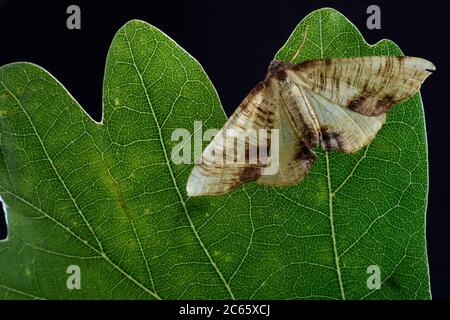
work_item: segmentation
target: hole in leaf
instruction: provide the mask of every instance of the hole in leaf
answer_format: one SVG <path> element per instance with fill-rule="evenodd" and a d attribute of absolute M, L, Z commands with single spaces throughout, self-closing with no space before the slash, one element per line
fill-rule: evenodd
<path fill-rule="evenodd" d="M 7 231 L 6 214 L 4 208 L 3 202 L 0 201 L 1 204 L 0 209 L 0 240 L 3 240 L 7 238 Z"/>

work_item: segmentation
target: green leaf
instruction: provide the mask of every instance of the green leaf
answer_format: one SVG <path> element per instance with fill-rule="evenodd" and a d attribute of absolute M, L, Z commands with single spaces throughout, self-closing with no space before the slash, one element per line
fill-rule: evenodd
<path fill-rule="evenodd" d="M 370 146 L 353 155 L 318 151 L 318 161 L 304 182 L 288 188 L 269 188 L 248 184 L 222 197 L 186 198 L 185 187 L 192 165 L 176 165 L 170 161 L 171 150 L 177 143 L 170 140 L 175 128 L 185 128 L 192 132 L 195 120 L 203 121 L 203 130 L 221 127 L 226 119 L 215 90 L 202 68 L 193 58 L 159 30 L 141 21 L 131 21 L 117 32 L 108 55 L 103 90 L 104 115 L 101 123 L 94 122 L 56 79 L 39 67 L 28 63 L 9 64 L 0 68 L 0 194 L 7 208 L 9 236 L 0 246 L 0 298 L 66 298 L 183 299 L 296 299 L 300 298 L 351 299 L 430 299 L 424 228 L 427 188 L 427 148 L 422 104 L 419 94 L 389 111 L 387 123 Z M 401 54 L 400 48 L 386 39 L 373 46 L 367 44 L 357 29 L 341 14 L 331 9 L 322 9 L 312 13 L 301 22 L 276 58 L 289 61 L 299 47 L 307 24 L 307 39 L 297 60 L 352 56 Z M 69 290 L 67 268 L 72 265 L 80 266 L 81 289 Z M 380 267 L 382 284 L 379 290 L 368 289 L 368 266 Z"/>

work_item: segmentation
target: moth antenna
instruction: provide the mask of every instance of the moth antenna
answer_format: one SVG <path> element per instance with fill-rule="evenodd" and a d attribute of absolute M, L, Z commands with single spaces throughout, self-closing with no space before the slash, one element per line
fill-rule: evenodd
<path fill-rule="evenodd" d="M 308 25 L 306 25 L 305 28 L 304 36 L 301 44 L 294 55 L 290 61 L 291 62 L 293 62 L 297 57 L 306 41 L 308 30 Z"/>

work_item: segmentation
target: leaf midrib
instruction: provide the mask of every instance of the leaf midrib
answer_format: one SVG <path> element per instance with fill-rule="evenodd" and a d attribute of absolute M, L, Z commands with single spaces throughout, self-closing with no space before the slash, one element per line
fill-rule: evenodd
<path fill-rule="evenodd" d="M 133 51 L 129 39 L 125 30 L 124 33 L 127 43 L 132 60 L 132 63 L 140 80 L 140 83 L 143 89 L 146 96 L 147 103 L 151 111 L 155 125 L 156 125 L 158 136 L 164 156 L 167 167 L 173 184 L 177 193 L 177 195 L 182 206 L 190 227 L 201 247 L 220 279 L 223 283 L 230 296 L 234 301 L 235 297 L 229 285 L 225 279 L 223 275 L 209 253 L 206 247 L 197 231 L 195 226 L 189 215 L 186 205 L 175 178 L 170 162 L 164 141 L 162 133 L 161 126 L 155 112 L 141 73 L 138 68 L 136 63 Z"/>
<path fill-rule="evenodd" d="M 326 166 L 327 176 L 328 196 L 329 206 L 329 216 L 331 231 L 331 235 L 333 247 L 334 258 L 336 267 L 336 271 L 340 290 L 341 296 L 343 300 L 346 300 L 345 292 L 344 290 L 341 270 L 340 267 L 339 256 L 337 248 L 337 244 L 335 228 L 333 210 L 333 203 L 334 193 L 332 192 L 331 179 L 330 167 L 329 162 L 328 151 L 325 151 Z"/>
<path fill-rule="evenodd" d="M 333 251 L 335 263 L 336 271 L 341 297 L 344 300 L 346 300 L 345 290 L 344 289 L 341 269 L 340 264 L 338 251 L 337 247 L 337 243 L 335 227 L 333 209 L 333 199 L 335 194 L 332 190 L 331 179 L 331 174 L 328 153 L 325 149 L 326 170 L 328 193 L 329 211 L 329 215 L 331 234 Z M 321 59 L 324 59 L 323 37 L 322 22 L 322 11 L 319 11 L 319 25 L 320 47 L 320 51 Z"/>

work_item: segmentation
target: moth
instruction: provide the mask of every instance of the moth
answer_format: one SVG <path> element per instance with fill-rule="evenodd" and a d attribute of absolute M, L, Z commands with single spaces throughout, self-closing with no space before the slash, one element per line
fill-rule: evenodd
<path fill-rule="evenodd" d="M 422 58 L 402 56 L 369 56 L 365 57 L 326 59 L 306 61 L 296 64 L 280 61 L 271 62 L 264 80 L 258 84 L 245 98 L 220 131 L 203 152 L 201 162 L 194 167 L 187 183 L 187 196 L 217 195 L 226 193 L 246 181 L 255 181 L 259 184 L 274 186 L 286 186 L 300 182 L 308 173 L 316 158 L 314 150 L 319 144 L 325 150 L 335 150 L 347 153 L 354 153 L 370 143 L 374 138 L 386 120 L 386 113 L 392 106 L 418 92 L 423 82 L 436 69 L 432 63 Z M 235 153 L 236 142 L 233 138 L 246 135 L 250 130 L 254 131 L 259 129 L 278 130 L 278 140 L 274 142 L 268 134 L 265 142 L 268 146 L 277 142 L 279 153 L 269 155 L 278 159 L 278 171 L 267 174 L 267 161 L 229 163 L 223 160 L 223 155 L 228 152 Z M 257 141 L 256 137 L 245 142 L 245 150 L 249 150 Z"/>

